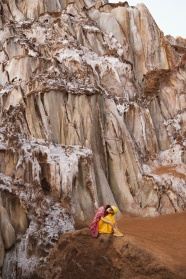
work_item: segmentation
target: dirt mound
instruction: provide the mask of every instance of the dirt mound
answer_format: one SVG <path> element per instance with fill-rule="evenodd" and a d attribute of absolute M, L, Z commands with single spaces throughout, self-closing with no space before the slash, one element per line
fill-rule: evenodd
<path fill-rule="evenodd" d="M 160 260 L 164 261 L 168 267 L 176 273 L 176 278 L 186 278 L 186 212 L 181 213 L 170 214 L 152 218 L 135 218 L 127 214 L 124 214 L 123 217 L 118 220 L 118 224 L 121 230 L 125 232 L 125 235 L 129 235 L 135 238 L 136 243 L 137 243 L 142 247 L 151 251 L 158 256 Z"/>
<path fill-rule="evenodd" d="M 47 262 L 47 266 L 43 272 L 44 278 L 67 279 L 82 279 L 86 278 L 103 279 L 109 278 L 120 279 L 143 279 L 147 278 L 154 279 L 182 279 L 186 278 L 185 258 L 186 252 L 185 239 L 186 233 L 185 231 L 186 213 L 166 216 L 162 216 L 155 218 L 134 218 L 126 215 L 117 222 L 124 233 L 124 237 L 115 237 L 111 235 L 101 235 L 97 238 L 92 237 L 88 229 L 86 228 L 70 233 L 63 235 L 60 239 L 58 244 L 51 252 Z M 79 224 L 81 227 L 83 224 Z"/>
<path fill-rule="evenodd" d="M 50 255 L 47 268 L 45 272 L 45 278 L 53 278 L 58 279 L 63 278 L 68 279 L 72 279 L 76 278 L 81 279 L 87 278 L 104 279 L 113 278 L 117 279 L 122 278 L 122 279 L 137 278 L 141 275 L 145 278 L 166 278 L 168 279 L 175 278 L 175 274 L 168 270 L 162 262 L 151 252 L 139 246 L 132 237 L 116 238 L 111 235 L 102 235 L 97 239 L 93 238 L 87 228 L 73 233 L 67 234 L 61 238 L 58 246 L 54 249 Z"/>

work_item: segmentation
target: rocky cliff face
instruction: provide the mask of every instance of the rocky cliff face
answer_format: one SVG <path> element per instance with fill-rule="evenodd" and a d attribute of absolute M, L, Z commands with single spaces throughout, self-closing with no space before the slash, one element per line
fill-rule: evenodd
<path fill-rule="evenodd" d="M 150 216 L 183 211 L 186 205 L 186 165 L 185 139 L 186 131 L 186 44 L 184 39 L 164 36 L 143 4 L 131 7 L 126 3 L 112 4 L 107 1 L 79 0 L 46 0 L 34 1 L 0 0 L 1 13 L 0 18 L 0 169 L 0 212 L 1 216 L 0 261 L 4 278 L 30 278 L 34 271 L 44 260 L 50 248 L 54 246 L 60 234 L 74 229 L 74 215 L 83 220 L 89 219 L 99 204 L 117 204 L 121 211 L 127 211 L 144 216 Z"/>

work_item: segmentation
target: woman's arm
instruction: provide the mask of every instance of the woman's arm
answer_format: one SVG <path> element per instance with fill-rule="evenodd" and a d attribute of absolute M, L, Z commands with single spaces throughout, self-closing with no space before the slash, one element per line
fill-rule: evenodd
<path fill-rule="evenodd" d="M 101 216 L 101 220 L 106 223 L 110 225 L 114 228 L 116 226 L 115 223 L 109 221 L 102 217 Z"/>

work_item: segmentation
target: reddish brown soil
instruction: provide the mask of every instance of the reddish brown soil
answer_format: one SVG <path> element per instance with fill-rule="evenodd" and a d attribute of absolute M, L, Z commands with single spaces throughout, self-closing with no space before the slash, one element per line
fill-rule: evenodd
<path fill-rule="evenodd" d="M 63 235 L 60 239 L 58 244 L 51 252 L 48 259 L 47 264 L 41 271 L 44 276 L 40 278 L 71 279 L 90 279 L 88 278 L 101 279 L 186 279 L 186 213 L 162 216 L 153 218 L 141 218 L 133 217 L 125 213 L 118 221 L 119 228 L 124 233 L 124 237 L 115 237 L 112 235 L 101 235 L 97 238 L 92 237 L 88 229 L 86 228 Z M 85 223 L 77 222 L 77 228 L 85 227 Z"/>
<path fill-rule="evenodd" d="M 167 215 L 151 218 L 135 218 L 129 215 L 125 214 L 118 221 L 118 225 L 125 234 L 129 236 L 133 236 L 137 242 L 143 247 L 149 249 L 155 253 L 161 258 L 165 260 L 169 266 L 175 269 L 178 273 L 183 274 L 183 278 L 186 278 L 186 212 L 180 213 Z"/>
<path fill-rule="evenodd" d="M 169 165 L 167 166 L 161 167 L 153 171 L 152 174 L 160 175 L 165 174 L 169 174 L 175 177 L 186 179 L 186 174 L 184 173 L 178 172 L 175 166 Z"/>

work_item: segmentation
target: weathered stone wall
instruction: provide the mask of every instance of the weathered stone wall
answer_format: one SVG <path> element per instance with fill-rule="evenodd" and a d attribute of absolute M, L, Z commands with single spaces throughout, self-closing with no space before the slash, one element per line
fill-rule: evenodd
<path fill-rule="evenodd" d="M 39 263 L 34 257 L 39 254 L 43 260 L 51 247 L 55 244 L 60 234 L 73 229 L 73 219 L 75 215 L 82 220 L 89 219 L 98 205 L 111 203 L 117 205 L 122 210 L 145 216 L 183 211 L 186 205 L 185 172 L 186 155 L 185 151 L 186 117 L 186 74 L 185 57 L 186 53 L 185 40 L 181 38 L 164 37 L 146 7 L 142 4 L 130 8 L 129 3 L 110 4 L 106 1 L 79 0 L 75 1 L 29 1 L 0 1 L 0 24 L 0 166 L 1 211 L 3 226 L 8 228 L 1 232 L 0 245 L 1 252 L 0 263 L 3 264 L 5 249 L 12 248 L 6 253 L 3 269 L 3 278 L 16 278 L 15 263 L 22 277 L 27 279 Z"/>

